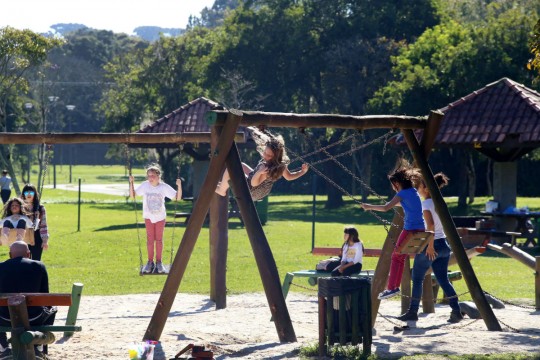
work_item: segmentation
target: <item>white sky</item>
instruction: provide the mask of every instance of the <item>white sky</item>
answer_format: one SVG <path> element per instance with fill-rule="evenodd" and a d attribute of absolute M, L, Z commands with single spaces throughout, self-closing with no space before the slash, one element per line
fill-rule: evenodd
<path fill-rule="evenodd" d="M 46 32 L 50 30 L 50 26 L 59 23 L 74 23 L 83 24 L 92 28 L 109 30 L 131 34 L 137 26 L 157 26 L 165 28 L 185 28 L 190 15 L 199 16 L 202 9 L 213 5 L 214 0 L 3 0 L 0 4 L 0 27 L 9 26 L 20 29 L 28 29 L 38 32 Z"/>

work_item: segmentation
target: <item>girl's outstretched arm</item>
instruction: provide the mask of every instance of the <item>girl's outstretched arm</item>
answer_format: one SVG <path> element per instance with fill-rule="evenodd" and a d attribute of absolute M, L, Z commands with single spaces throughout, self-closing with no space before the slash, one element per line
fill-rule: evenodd
<path fill-rule="evenodd" d="M 400 197 L 396 195 L 392 200 L 383 205 L 374 205 L 365 203 L 361 203 L 360 206 L 365 210 L 371 210 L 385 212 L 389 210 L 395 206 L 399 205 L 401 200 Z"/>
<path fill-rule="evenodd" d="M 306 174 L 309 168 L 309 167 L 306 163 L 302 164 L 301 170 L 294 172 L 290 172 L 290 171 L 287 166 L 284 172 L 283 171 L 283 176 L 286 180 L 290 181 L 295 180 Z"/>
<path fill-rule="evenodd" d="M 180 178 L 179 178 L 177 179 L 176 180 L 177 189 L 176 196 L 176 201 L 178 201 L 182 199 L 182 183 Z"/>

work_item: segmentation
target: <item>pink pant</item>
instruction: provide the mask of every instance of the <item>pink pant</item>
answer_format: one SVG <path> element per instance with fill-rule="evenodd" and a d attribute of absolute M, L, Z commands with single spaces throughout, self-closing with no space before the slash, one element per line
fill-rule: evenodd
<path fill-rule="evenodd" d="M 154 256 L 154 243 L 155 245 L 155 249 L 156 261 L 162 261 L 163 243 L 163 237 L 165 225 L 165 220 L 160 221 L 153 224 L 149 219 L 145 219 L 145 223 L 147 235 L 147 242 L 148 260 L 153 262 Z"/>
<path fill-rule="evenodd" d="M 402 230 L 399 236 L 393 252 L 391 259 L 391 263 L 387 289 L 391 290 L 399 288 L 401 281 L 404 269 L 404 263 L 409 254 L 403 254 L 396 252 L 396 248 L 397 248 L 404 242 L 407 237 L 409 233 L 419 231 L 424 231 L 424 229 L 420 229 L 418 230 Z"/>

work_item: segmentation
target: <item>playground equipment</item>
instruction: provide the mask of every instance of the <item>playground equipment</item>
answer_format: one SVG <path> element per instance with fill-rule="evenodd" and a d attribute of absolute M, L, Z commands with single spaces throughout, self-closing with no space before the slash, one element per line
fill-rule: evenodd
<path fill-rule="evenodd" d="M 449 241 L 469 290 L 489 330 L 502 331 L 500 326 L 485 298 L 484 294 L 468 259 L 445 203 L 437 186 L 426 158 L 430 151 L 443 113 L 432 112 L 427 122 L 424 118 L 405 116 L 358 116 L 311 114 L 270 113 L 230 110 L 210 112 L 207 121 L 213 126 L 212 137 L 213 150 L 207 174 L 189 220 L 163 289 L 145 334 L 142 340 L 159 340 L 207 213 L 210 208 L 210 224 L 211 236 L 211 265 L 212 297 L 216 296 L 223 300 L 226 292 L 225 279 L 227 249 L 226 245 L 227 229 L 227 206 L 221 207 L 214 191 L 226 166 L 231 177 L 232 188 L 237 200 L 254 254 L 280 342 L 296 342 L 296 337 L 281 289 L 279 274 L 268 241 L 260 223 L 245 178 L 235 141 L 238 126 L 263 126 L 305 128 L 309 127 L 355 129 L 386 128 L 399 128 L 403 133 L 408 146 L 429 190 Z M 135 141 L 149 143 L 180 143 L 194 140 L 185 134 L 63 134 L 57 137 L 50 134 L 17 134 L 3 133 L 0 137 L 0 143 L 6 144 L 21 143 L 51 143 L 63 141 L 67 143 L 86 142 L 105 142 L 130 143 Z M 376 269 L 371 291 L 372 297 L 384 288 L 388 274 L 389 259 L 403 219 L 395 214 L 390 228 Z M 424 134 L 421 145 L 413 133 L 414 129 L 424 129 Z M 372 323 L 373 325 L 380 301 L 376 300 L 372 303 Z"/>

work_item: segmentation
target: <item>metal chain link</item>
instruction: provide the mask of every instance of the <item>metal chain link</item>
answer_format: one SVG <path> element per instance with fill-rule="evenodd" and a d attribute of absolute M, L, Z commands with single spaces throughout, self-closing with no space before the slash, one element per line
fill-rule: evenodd
<path fill-rule="evenodd" d="M 307 290 L 314 292 L 318 292 L 318 290 L 316 289 L 310 288 L 297 284 L 296 284 L 292 282 L 288 283 L 293 286 Z"/>
<path fill-rule="evenodd" d="M 173 227 L 171 237 L 170 259 L 170 264 L 172 264 L 173 260 L 174 250 L 175 228 L 176 230 L 176 217 L 175 215 L 177 211 L 178 205 L 179 200 L 175 198 L 174 204 L 173 221 Z M 183 149 L 183 144 L 179 144 L 178 164 L 177 171 L 177 175 L 176 179 L 180 179 L 181 158 L 181 153 Z"/>
<path fill-rule="evenodd" d="M 299 156 L 296 157 L 290 161 L 292 163 L 296 161 L 300 161 L 305 162 L 304 159 L 317 154 L 324 150 L 331 148 L 344 143 L 350 139 L 356 137 L 356 133 L 355 135 L 354 133 L 344 138 L 328 145 L 322 148 L 318 148 L 318 149 L 306 154 Z M 305 131 L 301 131 L 301 133 L 305 136 L 306 136 Z"/>
<path fill-rule="evenodd" d="M 125 142 L 124 147 L 126 162 L 126 166 L 128 171 L 129 195 L 130 197 L 133 190 L 134 197 L 132 202 L 135 216 L 135 223 L 137 231 L 138 244 L 139 252 L 140 266 L 139 271 L 142 276 L 142 269 L 144 265 L 143 259 L 140 230 L 139 226 L 138 217 L 137 204 L 133 186 L 129 180 L 132 175 L 132 169 L 129 148 L 129 134 L 130 133 L 126 132 L 126 144 Z"/>
<path fill-rule="evenodd" d="M 484 294 L 488 295 L 501 302 L 508 305 L 512 305 L 513 306 L 531 310 L 536 310 L 536 308 L 532 306 L 518 304 L 505 300 L 501 299 L 486 291 L 482 291 L 484 292 Z"/>
<path fill-rule="evenodd" d="M 367 189 L 370 193 L 374 195 L 379 199 L 384 201 L 384 199 L 372 188 L 353 172 L 344 165 L 344 164 L 337 160 L 337 157 L 342 155 L 351 153 L 365 147 L 367 147 L 384 139 L 385 139 L 385 145 L 388 139 L 388 138 L 393 131 L 391 130 L 380 137 L 376 138 L 371 141 L 360 146 L 352 149 L 354 151 L 349 151 L 345 153 L 334 156 L 324 149 L 321 150 L 329 157 L 325 160 L 331 160 L 335 163 L 355 180 Z M 401 216 L 398 211 L 394 208 L 391 209 L 401 218 Z M 316 162 L 309 165 L 311 166 L 315 165 L 321 162 Z M 392 227 L 393 226 L 398 227 L 396 224 L 390 223 Z M 367 211 L 372 212 L 372 209 Z"/>

